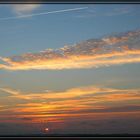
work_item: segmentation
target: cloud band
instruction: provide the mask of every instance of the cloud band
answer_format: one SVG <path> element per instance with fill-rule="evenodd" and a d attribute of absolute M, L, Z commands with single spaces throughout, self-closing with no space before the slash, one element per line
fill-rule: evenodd
<path fill-rule="evenodd" d="M 0 69 L 15 70 L 19 70 L 44 69 L 54 70 L 69 69 L 91 68 L 94 68 L 106 66 L 117 65 L 131 63 L 139 63 L 140 61 L 140 51 L 139 47 L 140 43 L 140 31 L 133 31 L 135 32 L 130 32 L 116 36 L 110 36 L 105 38 L 97 39 L 99 40 L 93 39 L 78 43 L 79 44 L 69 46 L 65 46 L 62 48 L 54 50 L 53 49 L 49 49 L 42 51 L 38 53 L 28 53 L 17 56 L 7 57 L 2 57 L 0 58 L 3 63 L 5 64 L 0 64 Z"/>

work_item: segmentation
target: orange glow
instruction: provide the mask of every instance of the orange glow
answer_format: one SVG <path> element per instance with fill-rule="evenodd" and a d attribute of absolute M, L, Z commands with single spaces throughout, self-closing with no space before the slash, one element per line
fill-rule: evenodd
<path fill-rule="evenodd" d="M 11 70 L 21 70 L 40 69 L 70 69 L 89 68 L 94 68 L 103 66 L 107 66 L 123 64 L 132 63 L 139 63 L 140 61 L 140 50 L 129 50 L 127 45 L 123 45 L 125 46 L 120 46 L 125 50 L 120 52 L 116 51 L 112 51 L 111 53 L 106 53 L 102 54 L 102 53 L 90 55 L 84 54 L 86 55 L 67 55 L 67 57 L 65 58 L 61 57 L 56 59 L 57 58 L 47 59 L 44 58 L 40 59 L 36 58 L 33 60 L 24 60 L 21 62 L 16 61 L 18 62 L 13 61 L 9 58 L 0 58 L 5 62 L 9 64 L 7 65 L 0 65 L 0 68 Z"/>
<path fill-rule="evenodd" d="M 28 122 L 32 123 L 37 122 L 39 123 L 42 119 L 46 121 L 53 122 L 62 122 L 71 118 L 75 119 L 84 116 L 88 118 L 91 116 L 93 118 L 99 117 L 102 113 L 105 118 L 105 113 L 109 118 L 109 115 L 113 114 L 124 114 L 128 113 L 129 114 L 133 112 L 134 113 L 139 113 L 139 111 L 136 111 L 132 110 L 131 112 L 128 110 L 124 110 L 127 112 L 122 112 L 118 110 L 119 111 L 115 112 L 115 107 L 127 106 L 130 103 L 131 106 L 135 106 L 140 99 L 140 89 L 117 89 L 109 88 L 94 86 L 85 86 L 87 87 L 83 87 L 68 89 L 66 91 L 60 92 L 51 91 L 46 93 L 26 93 L 26 95 L 22 92 L 18 90 L 13 90 L 9 88 L 7 88 L 8 90 L 0 88 L 2 90 L 9 93 L 9 96 L 5 98 L 7 99 L 11 99 L 16 100 L 20 98 L 18 97 L 23 97 L 24 100 L 28 100 L 28 103 L 17 104 L 16 106 L 7 108 L 0 110 L 0 114 L 7 114 L 7 112 L 11 114 L 10 117 L 14 119 L 8 120 L 6 119 L 8 115 L 1 115 L 0 118 L 1 121 L 19 122 L 22 120 L 20 119 L 16 120 L 16 118 L 25 118 L 21 121 L 25 123 Z M 106 112 L 106 110 L 110 110 L 112 105 L 113 107 L 114 105 L 114 112 Z M 53 101 L 49 103 L 47 101 L 48 99 Z M 47 102 L 42 102 L 45 98 Z M 36 102 L 34 101 L 38 100 L 41 102 Z M 55 99 L 54 101 L 52 100 Z"/>
<path fill-rule="evenodd" d="M 49 131 L 49 128 L 45 128 L 45 131 Z"/>

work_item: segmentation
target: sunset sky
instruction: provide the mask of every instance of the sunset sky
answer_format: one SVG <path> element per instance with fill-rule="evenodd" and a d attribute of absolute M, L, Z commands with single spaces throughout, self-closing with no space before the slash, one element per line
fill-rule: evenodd
<path fill-rule="evenodd" d="M 0 136 L 5 135 L 57 134 L 139 134 L 140 126 L 140 36 L 140 5 L 130 4 L 20 4 L 1 4 L 0 7 Z"/>

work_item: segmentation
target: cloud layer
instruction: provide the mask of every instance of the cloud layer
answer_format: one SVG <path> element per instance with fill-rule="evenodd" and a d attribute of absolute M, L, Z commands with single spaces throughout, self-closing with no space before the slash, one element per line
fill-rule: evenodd
<path fill-rule="evenodd" d="M 38 132 L 42 132 L 42 128 L 43 129 L 50 124 L 49 128 L 51 128 L 54 135 L 57 128 L 56 134 L 58 132 L 64 134 L 69 132 L 74 133 L 85 132 L 81 130 L 81 128 L 87 126 L 88 131 L 91 135 L 95 133 L 94 129 L 97 129 L 100 125 L 98 133 L 103 133 L 106 129 L 110 130 L 107 132 L 111 133 L 112 128 L 112 124 L 116 126 L 115 133 L 117 128 L 119 131 L 122 127 L 122 117 L 125 121 L 127 118 L 127 126 L 129 127 L 131 126 L 130 121 L 137 124 L 136 126 L 139 128 L 138 122 L 140 113 L 140 106 L 139 102 L 140 98 L 140 89 L 120 89 L 116 88 L 104 87 L 93 85 L 78 87 L 67 89 L 63 91 L 53 91 L 49 90 L 41 92 L 25 92 L 15 89 L 4 87 L 0 87 L 0 94 L 3 95 L 0 100 L 4 102 L 0 104 L 0 123 L 8 124 L 7 129 L 10 127 L 18 124 L 23 125 L 29 124 L 33 127 L 38 128 Z M 125 129 L 128 134 L 129 131 L 133 132 L 131 128 L 127 128 L 129 129 Z M 103 124 L 108 122 L 109 121 L 111 122 L 108 124 Z M 34 129 L 32 127 L 29 132 Z M 13 134 L 11 131 L 7 133 Z M 16 129 L 18 132 L 19 130 L 17 127 Z M 121 125 L 115 125 L 119 123 Z M 63 132 L 66 130 L 68 132 Z M 77 129 L 75 132 L 75 128 Z M 77 125 L 74 127 L 72 126 Z"/>
<path fill-rule="evenodd" d="M 47 118 L 48 119 L 53 122 L 54 121 L 62 121 L 62 117 L 64 120 L 70 117 L 75 117 L 82 116 L 87 114 L 91 114 L 92 118 L 94 113 L 96 115 L 99 113 L 128 113 L 139 112 L 140 107 L 138 103 L 140 99 L 140 89 L 118 89 L 102 87 L 95 86 L 91 85 L 92 86 L 80 87 L 74 88 L 59 92 L 53 91 L 35 93 L 27 92 L 23 92 L 18 90 L 14 90 L 9 88 L 0 88 L 1 94 L 3 91 L 3 94 L 8 93 L 6 97 L 2 97 L 3 101 L 4 99 L 8 100 L 9 99 L 15 101 L 16 105 L 12 106 L 8 106 L 8 103 L 6 106 L 2 105 L 1 108 L 0 114 L 3 114 L 0 118 L 1 121 L 7 120 L 9 115 L 7 114 L 10 114 L 15 117 L 16 116 L 15 121 L 22 121 L 18 119 L 16 119 L 21 117 L 33 119 L 35 121 L 43 119 L 43 120 Z M 25 103 L 21 103 L 20 100 L 25 101 L 27 101 Z M 23 120 L 26 121 L 30 121 L 28 120 Z M 1 119 L 3 118 L 4 120 Z"/>
<path fill-rule="evenodd" d="M 89 68 L 93 68 L 107 66 L 124 64 L 131 63 L 139 63 L 140 61 L 140 47 L 139 49 L 140 43 L 140 32 L 138 29 L 137 31 L 133 31 L 125 33 L 123 33 L 111 36 L 104 37 L 100 39 L 92 39 L 78 43 L 74 45 L 69 45 L 63 47 L 63 48 L 52 50 L 54 49 L 47 49 L 38 53 L 28 53 L 17 56 L 6 57 L 2 57 L 0 58 L 3 63 L 4 64 L 0 64 L 0 69 L 14 70 L 18 70 L 45 69 L 59 70 L 64 69 L 70 69 Z"/>

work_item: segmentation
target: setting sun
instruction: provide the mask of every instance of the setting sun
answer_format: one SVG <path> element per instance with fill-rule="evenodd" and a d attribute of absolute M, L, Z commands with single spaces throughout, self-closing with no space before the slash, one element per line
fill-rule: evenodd
<path fill-rule="evenodd" d="M 45 131 L 49 131 L 49 128 L 45 128 Z"/>

